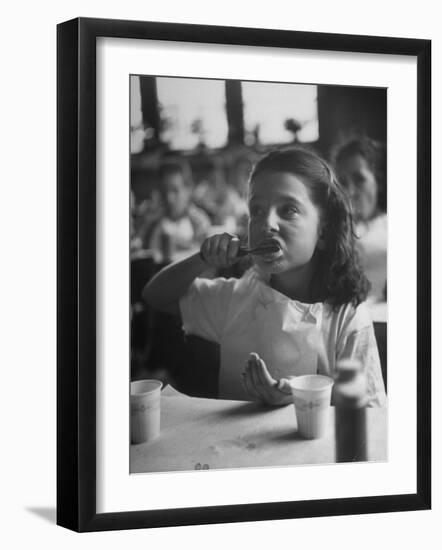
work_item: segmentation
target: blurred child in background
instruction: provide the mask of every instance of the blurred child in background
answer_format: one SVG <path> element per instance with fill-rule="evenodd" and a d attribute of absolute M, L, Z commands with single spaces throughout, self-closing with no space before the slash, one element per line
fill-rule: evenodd
<path fill-rule="evenodd" d="M 387 226 L 386 203 L 386 151 L 384 145 L 369 138 L 353 139 L 338 150 L 335 160 L 335 165 L 339 180 L 347 191 L 351 199 L 355 224 L 355 231 L 358 238 L 357 243 L 361 257 L 364 271 L 371 284 L 369 299 L 374 302 L 385 301 L 387 276 Z"/>
<path fill-rule="evenodd" d="M 224 230 L 230 232 L 237 232 L 239 224 L 244 223 L 244 219 L 247 215 L 247 205 L 245 200 L 241 198 L 236 189 L 227 182 L 222 166 L 220 161 L 211 158 L 207 160 L 203 176 L 197 186 L 194 193 L 194 198 L 197 204 L 207 212 L 213 226 L 216 226 L 220 230 Z"/>
<path fill-rule="evenodd" d="M 153 251 L 156 263 L 166 263 L 184 258 L 199 248 L 209 231 L 210 227 L 210 220 L 203 210 L 199 208 L 192 202 L 193 183 L 190 167 L 183 159 L 168 159 L 161 164 L 159 169 L 158 186 L 163 209 L 163 215 L 153 226 L 145 246 Z"/>

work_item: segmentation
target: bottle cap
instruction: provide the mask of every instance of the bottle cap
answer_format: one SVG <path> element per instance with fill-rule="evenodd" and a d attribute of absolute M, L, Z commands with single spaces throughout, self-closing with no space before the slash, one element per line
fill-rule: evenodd
<path fill-rule="evenodd" d="M 335 378 L 339 381 L 347 381 L 355 378 L 358 373 L 362 372 L 362 366 L 361 362 L 357 360 L 346 359 L 338 362 L 336 368 L 336 374 Z"/>
<path fill-rule="evenodd" d="M 368 401 L 367 380 L 363 371 L 362 364 L 358 361 L 346 360 L 340 362 L 337 366 L 337 378 L 335 388 L 335 400 L 337 405 L 346 406 L 353 408 L 365 407 Z"/>

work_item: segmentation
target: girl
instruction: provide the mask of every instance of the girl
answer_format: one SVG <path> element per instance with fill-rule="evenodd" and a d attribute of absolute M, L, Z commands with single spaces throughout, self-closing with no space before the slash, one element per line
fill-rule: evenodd
<path fill-rule="evenodd" d="M 286 377 L 317 372 L 333 377 L 337 362 L 344 358 L 361 361 L 367 375 L 370 404 L 384 405 L 385 395 L 378 353 L 371 320 L 363 302 L 369 286 L 356 261 L 351 215 L 347 198 L 327 164 L 314 153 L 297 148 L 272 152 L 258 162 L 250 178 L 249 201 L 249 248 L 268 246 L 266 254 L 252 254 L 254 264 L 241 279 L 203 279 L 198 276 L 209 267 L 227 267 L 236 262 L 240 244 L 239 239 L 226 233 L 210 237 L 203 242 L 200 253 L 167 267 L 153 278 L 144 290 L 144 298 L 152 306 L 165 312 L 181 314 L 185 332 L 219 343 L 221 350 L 221 363 L 219 377 L 219 397 L 227 399 L 259 400 L 274 406 L 291 403 L 291 391 Z"/>

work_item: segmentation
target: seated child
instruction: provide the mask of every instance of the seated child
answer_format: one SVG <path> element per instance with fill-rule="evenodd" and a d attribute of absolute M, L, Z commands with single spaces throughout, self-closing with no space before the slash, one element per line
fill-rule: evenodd
<path fill-rule="evenodd" d="M 199 253 L 165 268 L 148 283 L 143 291 L 144 300 L 162 311 L 181 315 L 185 332 L 219 343 L 221 351 L 219 382 L 219 397 L 227 399 L 258 400 L 275 406 L 291 403 L 291 395 L 287 377 L 318 372 L 333 377 L 339 360 L 348 359 L 361 362 L 367 376 L 370 405 L 383 405 L 386 398 L 373 326 L 365 304 L 368 283 L 358 265 L 354 246 L 352 220 L 348 198 L 327 164 L 314 153 L 297 148 L 272 152 L 257 163 L 250 177 L 248 240 L 250 248 L 265 245 L 272 247 L 266 254 L 252 254 L 254 264 L 241 279 L 203 279 L 198 276 L 209 267 L 226 267 L 236 262 L 240 239 L 227 233 L 215 235 L 205 240 Z"/>
<path fill-rule="evenodd" d="M 155 259 L 159 264 L 184 258 L 199 248 L 210 228 L 210 221 L 207 215 L 191 202 L 192 190 L 192 181 L 190 169 L 183 160 L 168 160 L 159 167 L 159 189 L 164 209 L 164 215 L 155 225 L 152 229 L 147 247 L 153 250 Z"/>
<path fill-rule="evenodd" d="M 382 144 L 368 138 L 351 140 L 338 151 L 335 162 L 339 180 L 350 195 L 353 208 L 357 246 L 359 250 L 364 271 L 371 285 L 369 293 L 369 301 L 374 302 L 385 301 L 385 294 L 387 278 L 387 216 L 385 212 L 386 156 L 385 148 Z"/>
<path fill-rule="evenodd" d="M 198 184 L 195 189 L 193 197 L 196 203 L 208 214 L 212 224 L 216 226 L 223 226 L 224 230 L 237 233 L 239 228 L 239 224 L 247 213 L 247 204 L 239 195 L 235 188 L 226 181 L 220 162 L 210 158 L 206 163 L 204 178 Z"/>

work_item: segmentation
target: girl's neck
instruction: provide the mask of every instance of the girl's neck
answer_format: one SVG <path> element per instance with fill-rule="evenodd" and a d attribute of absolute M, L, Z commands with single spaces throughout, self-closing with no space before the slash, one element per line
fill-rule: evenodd
<path fill-rule="evenodd" d="M 313 300 L 312 292 L 313 268 L 312 262 L 309 263 L 294 271 L 290 271 L 271 275 L 270 282 L 270 286 L 274 289 L 290 298 L 291 299 L 306 303 L 311 303 Z"/>

